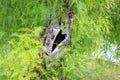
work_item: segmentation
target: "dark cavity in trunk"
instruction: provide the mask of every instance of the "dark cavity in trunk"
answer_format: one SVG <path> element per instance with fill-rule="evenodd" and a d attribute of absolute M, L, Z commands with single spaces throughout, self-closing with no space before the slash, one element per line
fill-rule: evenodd
<path fill-rule="evenodd" d="M 67 34 L 62 34 L 62 30 L 61 29 L 55 40 L 53 44 L 52 51 L 56 48 L 59 43 L 60 43 L 65 39 L 66 35 Z"/>

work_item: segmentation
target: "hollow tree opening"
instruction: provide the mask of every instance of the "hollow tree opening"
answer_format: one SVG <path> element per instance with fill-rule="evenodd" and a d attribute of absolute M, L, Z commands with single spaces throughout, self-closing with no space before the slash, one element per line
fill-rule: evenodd
<path fill-rule="evenodd" d="M 59 43 L 60 43 L 65 39 L 66 35 L 67 34 L 62 34 L 62 30 L 60 30 L 60 31 L 56 37 L 56 38 L 53 44 L 52 51 L 56 48 Z"/>

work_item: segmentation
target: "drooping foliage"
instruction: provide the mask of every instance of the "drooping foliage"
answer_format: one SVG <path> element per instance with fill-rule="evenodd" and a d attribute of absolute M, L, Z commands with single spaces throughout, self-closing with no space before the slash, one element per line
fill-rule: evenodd
<path fill-rule="evenodd" d="M 101 48 L 106 51 L 108 49 L 109 45 L 113 44 L 117 45 L 117 49 L 116 53 L 118 58 L 119 58 L 120 39 L 120 35 L 119 31 L 120 27 L 120 9 L 119 11 L 120 4 L 120 0 L 38 0 L 11 0 L 5 1 L 7 0 L 1 0 L 0 3 L 0 59 L 0 79 L 5 80 L 28 80 L 32 79 L 37 80 L 61 80 L 59 79 L 68 80 L 98 80 L 96 79 L 104 80 L 109 79 L 113 80 L 118 80 L 120 71 L 119 66 L 115 65 L 110 62 L 106 62 L 95 57 L 101 55 Z M 72 29 L 71 44 L 65 47 L 58 55 L 54 57 L 45 56 L 39 56 L 43 54 L 41 50 L 44 48 L 42 44 L 38 39 L 38 35 L 45 27 L 46 21 L 50 19 L 51 21 L 51 25 L 57 23 L 61 19 L 64 24 L 66 17 L 66 13 L 69 11 L 73 11 L 73 18 L 71 27 Z M 44 57 L 46 60 L 46 70 L 42 66 Z M 103 44 L 105 41 L 105 45 Z"/>

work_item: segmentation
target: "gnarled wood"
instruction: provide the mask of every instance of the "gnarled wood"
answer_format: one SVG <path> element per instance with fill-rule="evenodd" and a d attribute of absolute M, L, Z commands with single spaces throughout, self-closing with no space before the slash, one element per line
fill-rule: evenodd
<path fill-rule="evenodd" d="M 44 44 L 46 48 L 45 52 L 49 55 L 51 56 L 56 54 L 61 51 L 62 47 L 66 44 L 70 43 L 70 41 L 71 29 L 67 27 L 67 28 L 64 29 L 64 31 L 62 31 L 61 26 L 57 24 L 53 25 L 50 29 L 48 29 L 45 31 L 47 36 L 45 40 L 45 43 Z"/>

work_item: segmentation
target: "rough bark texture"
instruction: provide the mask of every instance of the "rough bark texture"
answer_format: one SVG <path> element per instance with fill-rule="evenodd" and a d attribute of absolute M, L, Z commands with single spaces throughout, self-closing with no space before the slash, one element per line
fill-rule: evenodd
<path fill-rule="evenodd" d="M 46 48 L 47 49 L 43 51 L 46 53 L 48 54 L 46 55 L 52 56 L 58 53 L 62 50 L 63 46 L 70 43 L 71 39 L 70 40 L 71 32 L 71 20 L 73 13 L 74 12 L 70 11 L 68 12 L 67 13 L 67 14 L 65 22 L 65 26 L 64 30 L 60 29 L 62 28 L 61 25 L 62 27 L 61 22 L 61 21 L 56 24 L 52 25 L 50 28 L 46 28 L 42 34 L 43 36 L 43 34 L 46 35 L 45 39 L 41 40 L 43 41 L 43 44 Z"/>
<path fill-rule="evenodd" d="M 64 31 L 62 31 L 61 26 L 58 24 L 54 24 L 56 25 L 51 26 L 51 28 L 46 30 L 45 32 L 46 32 L 47 37 L 46 37 L 44 45 L 46 48 L 45 52 L 50 56 L 52 56 L 56 54 L 61 51 L 62 47 L 66 44 L 70 43 L 70 41 L 71 29 L 68 27 L 65 28 Z"/>

